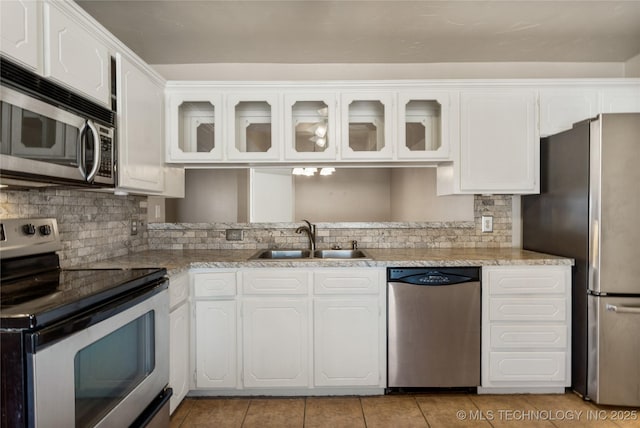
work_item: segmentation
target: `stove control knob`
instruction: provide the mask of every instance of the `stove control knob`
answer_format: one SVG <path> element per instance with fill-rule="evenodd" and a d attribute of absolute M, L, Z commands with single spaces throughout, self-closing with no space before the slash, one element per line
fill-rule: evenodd
<path fill-rule="evenodd" d="M 48 236 L 51 235 L 52 231 L 51 226 L 49 225 L 41 225 L 40 227 L 39 225 L 39 230 L 40 234 L 44 236 Z"/>
<path fill-rule="evenodd" d="M 36 229 L 34 225 L 32 224 L 24 224 L 22 228 L 24 234 L 27 235 L 35 235 L 36 231 Z"/>

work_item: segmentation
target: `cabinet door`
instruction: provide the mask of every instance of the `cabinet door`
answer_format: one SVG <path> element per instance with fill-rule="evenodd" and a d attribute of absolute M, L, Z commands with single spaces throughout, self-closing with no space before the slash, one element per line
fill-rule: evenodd
<path fill-rule="evenodd" d="M 461 192 L 478 193 L 539 193 L 539 142 L 536 95 L 535 91 L 494 89 L 490 90 L 465 91 L 461 95 L 460 188 Z"/>
<path fill-rule="evenodd" d="M 540 133 L 542 137 L 552 135 L 572 128 L 574 123 L 594 117 L 598 110 L 598 94 L 595 89 L 583 88 L 554 88 L 552 89 L 545 89 L 540 91 Z"/>
<path fill-rule="evenodd" d="M 343 93 L 341 99 L 341 159 L 358 160 L 391 160 L 393 156 L 392 144 L 394 133 L 394 98 L 392 93 Z"/>
<path fill-rule="evenodd" d="M 40 3 L 32 0 L 4 0 L 0 2 L 0 49 L 2 53 L 10 57 L 25 66 L 35 71 L 40 71 L 41 65 L 41 52 L 39 24 L 40 18 L 39 13 Z"/>
<path fill-rule="evenodd" d="M 173 389 L 173 394 L 170 400 L 170 413 L 174 411 L 189 391 L 189 339 L 190 335 L 189 310 L 189 304 L 185 302 L 170 313 L 170 373 L 169 384 Z"/>
<path fill-rule="evenodd" d="M 452 113 L 452 101 L 457 100 L 457 94 L 436 91 L 428 92 L 401 92 L 398 97 L 397 158 L 404 160 L 449 160 L 450 148 Z"/>
<path fill-rule="evenodd" d="M 602 107 L 599 112 L 606 113 L 631 113 L 640 112 L 640 84 L 630 84 L 628 85 L 611 87 L 603 89 L 601 92 L 602 98 Z"/>
<path fill-rule="evenodd" d="M 237 373 L 236 308 L 236 301 L 199 301 L 195 303 L 196 317 L 196 337 L 196 388 L 232 388 L 236 386 Z"/>
<path fill-rule="evenodd" d="M 173 162 L 203 162 L 221 160 L 223 156 L 222 143 L 222 100 L 221 95 L 204 89 L 197 91 L 169 90 L 167 97 L 167 108 L 166 115 L 168 119 L 167 127 L 168 161 Z"/>
<path fill-rule="evenodd" d="M 45 21 L 45 61 L 44 68 L 45 76 L 50 77 L 85 94 L 105 105 L 110 106 L 111 99 L 110 76 L 110 57 L 108 48 L 77 22 L 73 20 L 51 3 L 44 3 Z"/>
<path fill-rule="evenodd" d="M 285 95 L 284 110 L 284 126 L 285 158 L 289 160 L 335 160 L 337 155 L 337 133 L 336 112 L 337 100 L 333 94 L 320 94 L 293 93 Z"/>
<path fill-rule="evenodd" d="M 380 335 L 379 326 L 380 310 L 377 298 L 360 296 L 356 299 L 342 298 L 329 299 L 325 298 L 317 299 L 314 303 L 314 380 L 315 386 L 333 386 L 376 385 L 380 384 L 380 364 L 379 339 Z"/>
<path fill-rule="evenodd" d="M 116 58 L 118 74 L 118 107 L 119 123 L 118 127 L 119 141 L 119 186 L 124 188 L 152 192 L 160 192 L 164 189 L 163 140 L 164 97 L 163 88 L 137 67 L 125 58 L 118 54 Z"/>
<path fill-rule="evenodd" d="M 260 161 L 272 161 L 280 159 L 281 139 L 281 122 L 282 118 L 280 96 L 276 94 L 228 94 L 227 99 L 227 124 L 225 140 L 226 146 L 226 155 L 229 160 Z"/>
<path fill-rule="evenodd" d="M 243 381 L 245 387 L 305 387 L 309 386 L 308 321 L 309 314 L 307 298 L 263 298 L 261 299 L 246 299 L 243 303 Z"/>

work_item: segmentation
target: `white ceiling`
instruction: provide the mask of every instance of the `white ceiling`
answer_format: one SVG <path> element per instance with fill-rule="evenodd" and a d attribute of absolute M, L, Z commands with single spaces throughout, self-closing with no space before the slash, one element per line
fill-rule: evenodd
<path fill-rule="evenodd" d="M 475 0 L 471 1 L 344 1 L 313 0 L 257 1 L 125 0 L 76 0 L 79 4 L 149 64 L 226 63 L 411 63 L 521 61 L 566 62 L 623 62 L 640 53 L 640 0 L 614 1 L 575 0 L 571 1 L 534 1 L 520 0 L 498 1 Z"/>

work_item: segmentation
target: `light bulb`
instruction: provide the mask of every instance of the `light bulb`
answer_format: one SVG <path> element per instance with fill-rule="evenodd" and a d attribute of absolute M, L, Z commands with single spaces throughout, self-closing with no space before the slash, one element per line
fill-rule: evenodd
<path fill-rule="evenodd" d="M 304 172 L 303 168 L 301 168 L 297 167 L 299 168 L 294 168 L 292 172 L 293 175 L 303 175 L 304 173 Z"/>

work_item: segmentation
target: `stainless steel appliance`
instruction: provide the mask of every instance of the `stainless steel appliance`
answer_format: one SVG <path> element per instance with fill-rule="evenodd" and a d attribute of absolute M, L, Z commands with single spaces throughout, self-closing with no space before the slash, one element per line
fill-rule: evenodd
<path fill-rule="evenodd" d="M 476 267 L 464 268 L 389 268 L 387 272 L 388 286 L 388 392 L 410 388 L 475 387 L 480 385 L 481 290 L 480 285 L 480 269 Z"/>
<path fill-rule="evenodd" d="M 115 112 L 82 97 L 2 58 L 0 65 L 1 84 L 0 91 L 1 116 L 0 127 L 0 183 L 5 184 L 23 186 L 62 185 L 84 187 L 114 187 L 116 182 L 115 121 Z"/>
<path fill-rule="evenodd" d="M 171 389 L 167 387 L 169 376 L 169 302 L 165 269 L 60 269 L 58 255 L 54 252 L 61 247 L 55 219 L 0 220 L 1 257 L 0 314 L 0 358 L 2 374 L 1 425 L 9 427 L 73 427 L 168 426 Z"/>
<path fill-rule="evenodd" d="M 575 262 L 572 278 L 572 387 L 583 396 L 600 404 L 640 406 L 640 265 L 638 261 L 640 236 L 638 217 L 640 210 L 640 114 L 603 114 L 594 119 L 576 123 L 572 129 L 541 140 L 541 194 L 524 197 L 522 202 L 523 222 L 523 248 L 573 258 Z"/>

